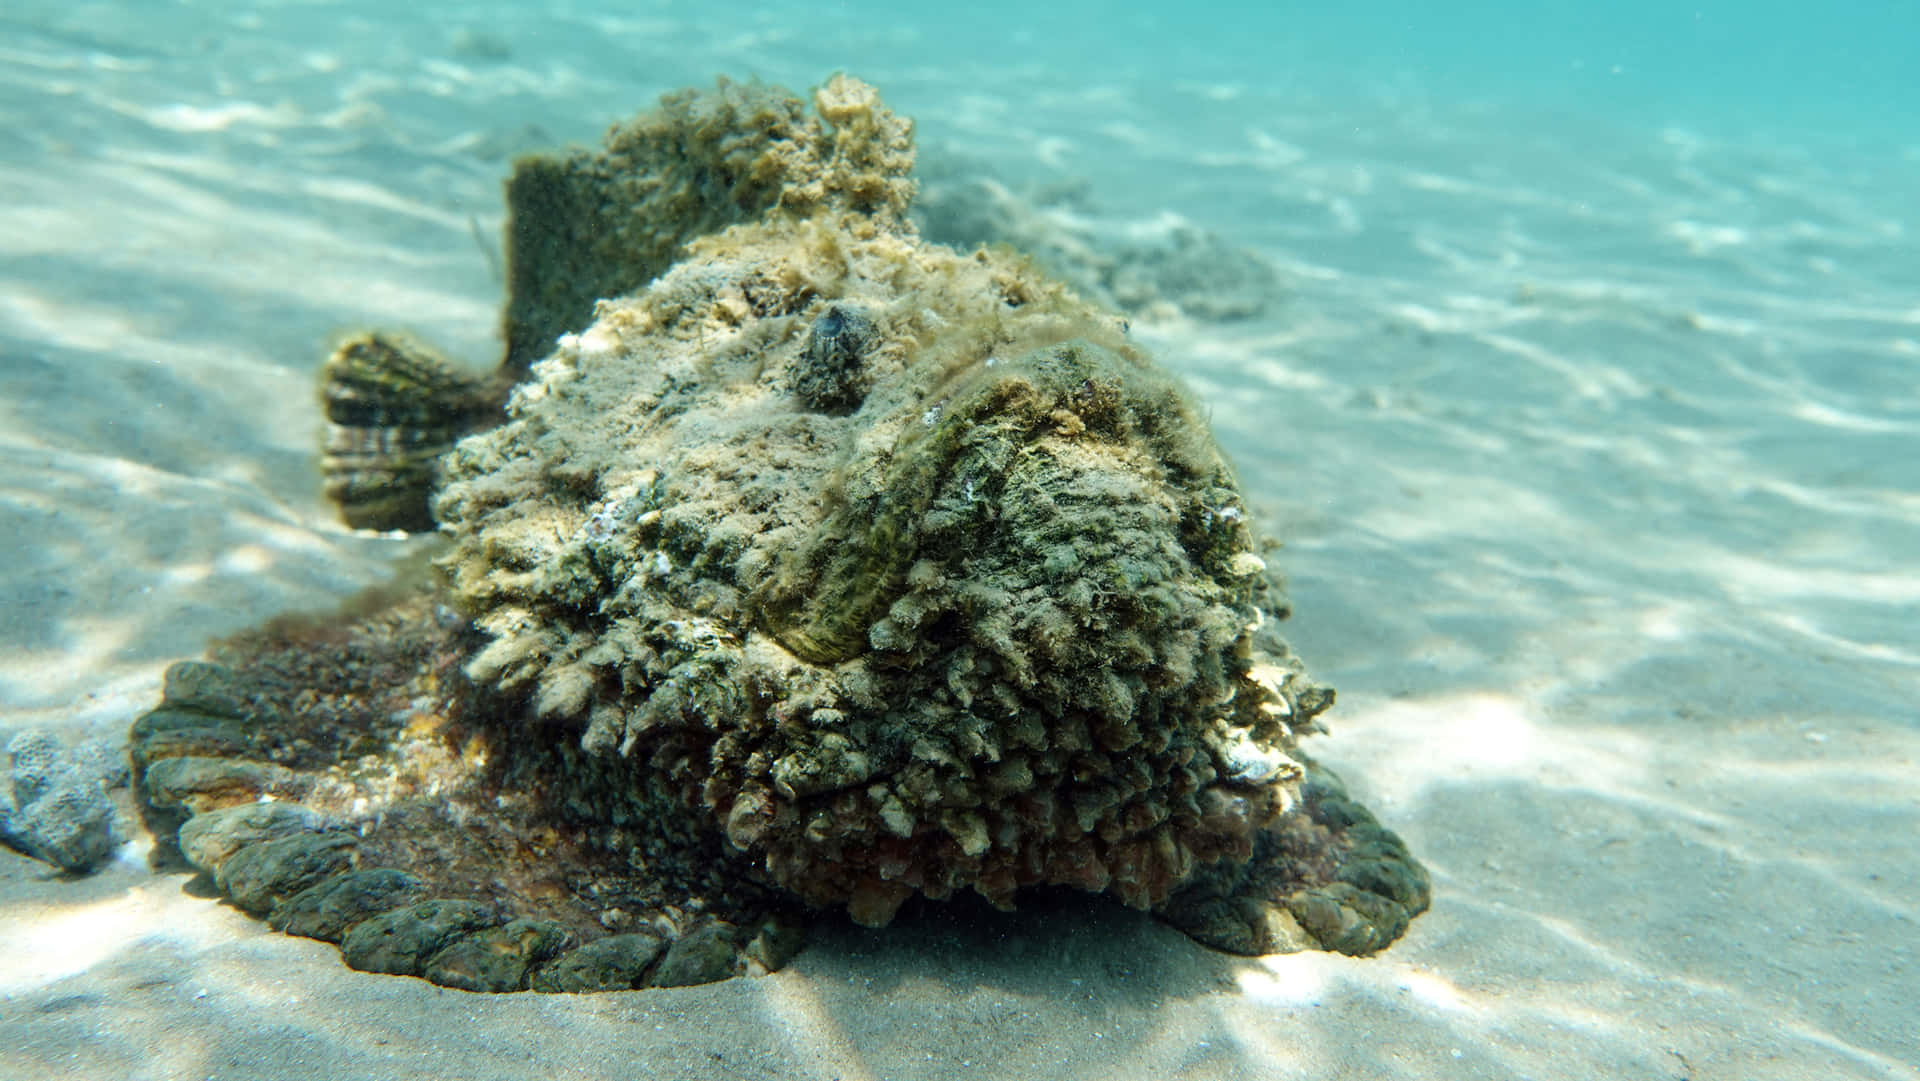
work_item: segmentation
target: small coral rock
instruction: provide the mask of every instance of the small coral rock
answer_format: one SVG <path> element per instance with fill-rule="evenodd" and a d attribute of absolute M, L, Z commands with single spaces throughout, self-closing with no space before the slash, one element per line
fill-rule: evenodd
<path fill-rule="evenodd" d="M 92 871 L 111 858 L 120 838 L 109 789 L 127 784 L 128 770 L 122 751 L 100 740 L 85 741 L 69 750 L 47 732 L 31 730 L 16 734 L 7 744 L 11 767 L 7 785 L 0 792 L 0 841 L 26 854 L 76 874 Z"/>

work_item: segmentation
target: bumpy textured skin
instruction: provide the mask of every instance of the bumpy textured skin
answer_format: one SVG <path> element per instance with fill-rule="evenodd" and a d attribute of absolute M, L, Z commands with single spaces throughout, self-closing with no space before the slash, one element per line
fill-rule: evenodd
<path fill-rule="evenodd" d="M 715 91 L 683 90 L 666 96 L 659 107 L 611 130 L 602 150 L 518 160 L 507 188 L 509 297 L 504 315 L 505 367 L 517 375 L 549 352 L 557 336 L 580 330 L 592 320 L 596 301 L 638 291 L 677 260 L 686 241 L 755 219 L 774 208 L 803 215 L 829 204 L 888 214 L 903 213 L 912 190 L 904 178 L 912 158 L 905 120 L 863 108 L 831 86 L 822 92 L 819 115 L 809 115 L 804 102 L 777 88 L 722 80 Z M 863 129 L 863 122 L 889 123 L 900 130 L 881 132 Z"/>
<path fill-rule="evenodd" d="M 914 892 L 940 899 L 968 887 L 1005 906 L 1023 886 L 1071 884 L 1152 908 L 1203 865 L 1249 857 L 1255 835 L 1292 805 L 1305 771 L 1289 752 L 1329 702 L 1271 630 L 1281 613 L 1230 471 L 1192 405 L 1105 314 L 1051 283 L 1015 256 L 923 245 L 890 200 L 827 199 L 695 241 L 690 256 L 643 293 L 601 304 L 597 323 L 536 366 L 500 428 L 464 442 L 448 459 L 436 513 L 456 546 L 447 560 L 456 596 L 492 640 L 467 669 L 481 683 L 530 693 L 542 722 L 578 733 L 587 752 L 672 781 L 675 815 L 724 824 L 728 841 L 775 886 L 878 925 Z M 897 139 L 897 148 L 848 156 L 904 178 L 911 144 L 872 98 L 841 89 L 834 123 Z M 809 394 L 808 387 L 841 386 L 821 366 L 858 367 L 864 393 Z M 892 191 L 893 180 L 878 179 L 839 189 Z M 849 311 L 866 329 L 848 336 Z"/>
<path fill-rule="evenodd" d="M 365 597 L 333 616 L 282 619 L 216 645 L 208 661 L 181 662 L 168 671 L 163 703 L 137 720 L 131 733 L 135 785 L 162 864 L 195 868 L 232 903 L 287 933 L 338 943 L 348 966 L 477 991 L 629 989 L 702 974 L 708 980 L 778 968 L 799 947 L 797 906 L 745 881 L 709 838 L 688 833 L 657 862 L 637 862 L 623 825 L 579 798 L 575 747 L 526 740 L 522 701 L 489 696 L 460 671 L 476 644 L 472 627 L 433 589 Z M 705 949 L 679 948 L 706 964 L 668 968 L 662 962 L 689 936 Z M 610 950 L 609 940 L 652 947 Z"/>
<path fill-rule="evenodd" d="M 1006 906 L 1020 887 L 1069 883 L 1151 907 L 1200 864 L 1248 856 L 1254 831 L 1286 808 L 1303 772 L 1284 752 L 1329 701 L 1269 631 L 1278 614 L 1231 474 L 1187 400 L 1100 314 L 1005 257 L 921 247 L 904 231 L 853 228 L 871 220 L 816 217 L 739 227 L 695 245 L 694 257 L 639 297 L 606 303 L 595 327 L 539 365 L 500 428 L 465 442 L 449 457 L 437 511 L 455 546 L 447 560 L 456 596 L 492 639 L 467 670 L 500 690 L 528 689 L 544 723 L 578 732 L 587 750 L 675 778 L 680 813 L 725 823 L 729 840 L 778 885 L 817 905 L 846 904 L 862 922 L 881 923 L 913 891 L 939 898 L 967 886 Z M 816 359 L 810 327 L 855 304 L 876 327 L 859 359 L 873 382 L 858 410 L 840 415 L 812 409 L 792 391 Z M 1235 761 L 1271 753 L 1266 772 L 1238 778 Z"/>
<path fill-rule="evenodd" d="M 513 390 L 501 426 L 466 438 L 437 463 L 433 513 L 448 538 L 443 587 L 245 636 L 170 675 L 166 702 L 134 727 L 137 778 L 154 832 L 238 904 L 291 931 L 340 941 L 348 964 L 474 989 L 582 990 L 680 984 L 776 967 L 794 950 L 803 911 L 839 907 L 869 926 L 887 923 L 905 900 L 971 890 L 1006 908 L 1028 887 L 1071 885 L 1158 912 L 1202 941 L 1233 951 L 1380 948 L 1426 905 L 1426 877 L 1401 844 L 1295 748 L 1332 702 L 1275 632 L 1286 608 L 1232 474 L 1191 401 L 1127 338 L 1123 324 L 1006 252 L 962 253 L 921 242 L 910 222 L 912 131 L 859 82 L 840 76 L 816 93 L 817 118 L 792 101 L 671 98 L 650 124 L 684 136 L 687 117 L 751 117 L 739 145 L 780 179 L 760 214 L 698 239 L 644 291 L 605 301 Z M 617 143 L 593 170 L 674 153 Z M 766 142 L 766 116 L 806 136 Z"/>
<path fill-rule="evenodd" d="M 423 343 L 389 333 L 358 334 L 339 345 L 320 373 L 322 405 L 328 422 L 321 464 L 326 494 L 355 529 L 426 531 L 435 527 L 429 505 L 439 458 L 461 435 L 499 423 L 507 392 L 560 337 L 590 325 L 598 299 L 636 292 L 673 265 L 688 241 L 775 211 L 803 215 L 830 204 L 889 220 L 905 214 L 912 194 L 910 123 L 882 110 L 866 110 L 853 80 L 822 89 L 814 116 L 803 102 L 778 88 L 721 81 L 715 91 L 682 90 L 665 96 L 658 108 L 610 130 L 602 150 L 518 158 L 506 186 L 508 295 L 500 327 L 506 354 L 489 375 L 470 374 Z"/>

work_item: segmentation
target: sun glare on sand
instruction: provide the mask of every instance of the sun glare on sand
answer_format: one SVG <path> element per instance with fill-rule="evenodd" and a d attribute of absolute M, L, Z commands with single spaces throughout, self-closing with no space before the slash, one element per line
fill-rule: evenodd
<path fill-rule="evenodd" d="M 181 900 L 178 889 L 163 882 L 158 888 L 136 887 L 114 897 L 83 905 L 32 906 L 20 911 L 8 911 L 0 922 L 0 956 L 7 960 L 0 972 L 0 994 L 10 995 L 42 987 L 88 970 L 142 938 L 162 937 L 179 938 L 183 930 L 175 907 Z"/>

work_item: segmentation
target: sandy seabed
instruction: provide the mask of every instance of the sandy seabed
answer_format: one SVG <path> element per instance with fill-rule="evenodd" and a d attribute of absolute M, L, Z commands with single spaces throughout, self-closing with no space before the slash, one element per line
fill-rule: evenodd
<path fill-rule="evenodd" d="M 381 581 L 406 542 L 344 531 L 317 498 L 312 375 L 331 337 L 360 324 L 409 327 L 479 365 L 494 356 L 499 179 L 512 152 L 596 135 L 664 90 L 725 71 L 806 86 L 842 66 L 876 83 L 935 146 L 1028 181 L 1088 180 L 1098 205 L 1083 223 L 1120 237 L 1191 221 L 1275 259 L 1285 288 L 1269 315 L 1231 324 L 1143 318 L 1134 330 L 1205 399 L 1292 581 L 1294 646 L 1342 695 L 1318 754 L 1432 869 L 1436 902 L 1402 942 L 1378 957 L 1227 958 L 1111 903 L 1050 901 L 1012 916 L 928 905 L 879 933 L 830 924 L 787 972 L 705 987 L 584 997 L 478 996 L 345 970 L 333 946 L 285 938 L 145 867 L 139 843 L 102 874 L 75 881 L 0 849 L 0 1075 L 9 1078 L 571 1077 L 724 1078 L 1920 1078 L 1920 378 L 1920 289 L 1917 149 L 1618 128 L 1491 106 L 1443 106 L 1402 91 L 1328 101 L 1306 90 L 1183 81 L 1112 83 L 914 61 L 910 29 L 705 27 L 696 18 L 448 9 L 365 13 L 341 4 L 159 6 L 133 23 L 115 7 L 27 4 L 0 22 L 0 728 L 115 736 L 156 698 L 160 671 L 214 636 Z"/>

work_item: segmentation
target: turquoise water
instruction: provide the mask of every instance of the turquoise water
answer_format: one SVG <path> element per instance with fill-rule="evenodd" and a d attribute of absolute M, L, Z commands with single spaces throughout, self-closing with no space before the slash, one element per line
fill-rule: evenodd
<path fill-rule="evenodd" d="M 1040 69 L 1055 80 L 1149 85 L 1199 80 L 1319 94 L 1401 92 L 1444 102 L 1484 101 L 1511 106 L 1552 108 L 1609 120 L 1707 126 L 1724 135 L 1806 133 L 1911 143 L 1920 106 L 1920 7 L 1897 0 L 1851 0 L 1818 6 L 1784 0 L 1602 4 L 1580 0 L 1447 4 L 1417 2 L 1109 4 L 1086 2 L 1026 4 L 997 1 L 938 9 L 878 3 L 813 4 L 785 15 L 777 5 L 745 20 L 747 25 L 778 26 L 803 48 L 833 49 L 837 40 L 858 50 L 878 41 L 897 46 L 896 63 Z"/>
<path fill-rule="evenodd" d="M 1233 78 L 1317 89 L 1398 85 L 1443 100 L 1481 100 L 1558 108 L 1609 118 L 1710 126 L 1723 133 L 1804 129 L 1879 139 L 1912 139 L 1912 116 L 1920 103 L 1920 8 L 1895 0 L 1861 0 L 1821 5 L 1788 2 L 1598 3 L 1574 0 L 1531 3 L 1192 4 L 1164 14 L 1111 17 L 1147 64 L 1161 51 L 1169 69 L 1200 78 L 1216 63 Z"/>

